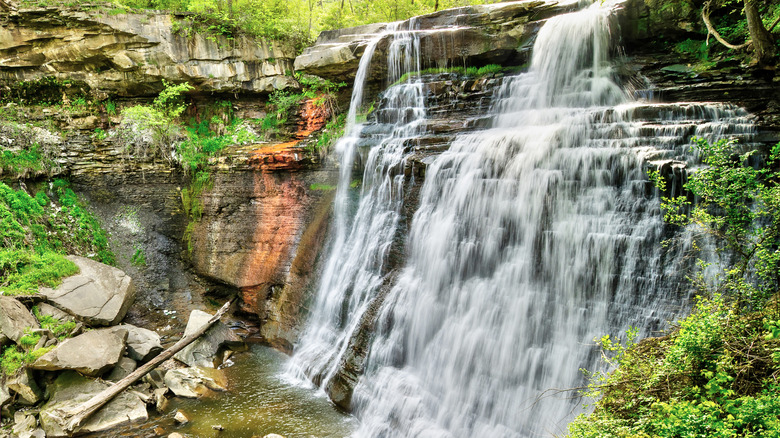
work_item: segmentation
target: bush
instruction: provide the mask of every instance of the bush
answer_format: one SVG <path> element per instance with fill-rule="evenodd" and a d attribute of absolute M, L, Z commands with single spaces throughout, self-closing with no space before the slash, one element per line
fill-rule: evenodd
<path fill-rule="evenodd" d="M 175 121 L 184 111 L 187 106 L 184 102 L 184 93 L 194 88 L 187 83 L 175 85 L 163 80 L 164 88 L 155 99 L 152 105 L 138 105 L 126 108 L 122 112 L 122 121 L 117 130 L 117 134 L 120 141 L 125 144 L 126 158 L 160 158 L 171 164 L 175 162 L 174 147 L 174 141 L 180 136 L 181 128 Z"/>

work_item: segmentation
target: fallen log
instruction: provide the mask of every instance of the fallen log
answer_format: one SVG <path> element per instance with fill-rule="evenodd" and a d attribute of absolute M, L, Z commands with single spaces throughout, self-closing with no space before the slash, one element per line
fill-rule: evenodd
<path fill-rule="evenodd" d="M 183 338 L 138 369 L 82 404 L 71 409 L 57 411 L 59 422 L 65 432 L 70 435 L 79 427 L 93 414 L 125 389 L 181 350 L 204 334 L 212 326 L 226 313 L 232 302 L 228 300 L 211 319 L 197 331 Z"/>

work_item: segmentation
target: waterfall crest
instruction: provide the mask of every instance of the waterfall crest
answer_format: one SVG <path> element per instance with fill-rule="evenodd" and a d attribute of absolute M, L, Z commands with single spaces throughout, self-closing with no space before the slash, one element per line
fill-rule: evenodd
<path fill-rule="evenodd" d="M 667 236 L 654 190 L 646 178 L 647 161 L 689 158 L 690 136 L 750 135 L 752 127 L 746 113 L 734 107 L 712 104 L 653 104 L 635 101 L 615 82 L 609 59 L 612 8 L 595 6 L 549 19 L 538 33 L 529 72 L 506 78 L 492 100 L 493 124 L 485 130 L 460 136 L 428 166 L 406 245 L 406 259 L 380 306 L 363 375 L 356 385 L 352 406 L 361 423 L 356 437 L 524 437 L 561 433 L 578 407 L 575 393 L 557 391 L 581 385 L 580 368 L 595 369 L 598 358 L 591 341 L 607 333 L 617 334 L 634 325 L 644 335 L 661 327 L 681 310 L 686 297 L 680 272 L 686 264 L 684 246 L 664 251 L 659 243 Z M 405 181 L 400 167 L 408 151 L 403 140 L 420 134 L 418 123 L 426 116 L 420 79 L 416 77 L 385 92 L 394 128 L 369 153 L 358 207 L 350 223 L 342 216 L 310 322 L 291 363 L 324 388 L 337 370 L 347 344 L 388 276 L 383 262 L 397 228 Z M 414 32 L 395 32 L 393 54 L 413 53 Z M 410 57 L 393 57 L 393 65 L 414 68 Z M 350 181 L 341 179 L 339 191 Z"/>

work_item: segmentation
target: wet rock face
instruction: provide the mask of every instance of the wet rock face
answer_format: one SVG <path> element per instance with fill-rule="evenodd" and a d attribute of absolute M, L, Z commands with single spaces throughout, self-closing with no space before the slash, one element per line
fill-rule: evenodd
<path fill-rule="evenodd" d="M 50 77 L 86 83 L 93 92 L 133 96 L 154 94 L 162 89 L 162 79 L 177 83 L 186 80 L 201 92 L 264 93 L 297 85 L 294 80 L 284 74 L 292 68 L 294 48 L 277 42 L 270 43 L 252 38 L 241 36 L 229 41 L 223 36 L 214 36 L 191 31 L 187 16 L 164 14 L 123 14 L 113 15 L 101 10 L 86 12 L 64 8 L 20 9 L 6 16 L 0 31 L 0 80 L 12 82 Z"/>
<path fill-rule="evenodd" d="M 420 46 L 423 63 L 422 68 L 456 65 L 484 65 L 492 63 L 507 65 L 519 65 L 526 61 L 530 52 L 531 42 L 544 19 L 566 10 L 573 5 L 561 5 L 553 1 L 525 1 L 471 6 L 441 11 L 414 18 L 400 25 L 401 29 L 413 28 L 421 31 Z M 354 78 L 360 58 L 369 42 L 374 36 L 387 28 L 387 24 L 375 24 L 334 31 L 323 32 L 315 44 L 295 59 L 295 70 L 336 80 Z M 391 39 L 386 38 L 378 43 L 375 63 L 370 74 L 373 79 L 380 80 L 387 76 L 382 54 L 387 48 Z"/>
<path fill-rule="evenodd" d="M 203 205 L 203 216 L 194 226 L 191 239 L 192 248 L 191 259 L 196 273 L 241 290 L 241 310 L 257 315 L 264 322 L 264 340 L 283 349 L 289 349 L 294 341 L 304 295 L 314 272 L 316 255 L 324 241 L 334 186 L 338 178 L 336 169 L 310 167 L 295 160 L 297 154 L 300 161 L 304 154 L 290 150 L 264 153 L 250 163 L 261 169 L 249 172 L 220 173 L 213 175 L 214 184 L 201 198 Z"/>

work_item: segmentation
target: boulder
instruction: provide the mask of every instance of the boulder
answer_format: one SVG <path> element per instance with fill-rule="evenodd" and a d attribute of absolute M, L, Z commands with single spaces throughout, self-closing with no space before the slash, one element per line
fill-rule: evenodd
<path fill-rule="evenodd" d="M 39 303 L 37 305 L 39 314 L 42 316 L 50 316 L 62 322 L 72 321 L 76 319 L 71 315 L 47 303 Z"/>
<path fill-rule="evenodd" d="M 31 364 L 29 368 L 48 371 L 67 370 L 74 370 L 87 376 L 98 377 L 116 365 L 124 353 L 125 343 L 127 332 L 113 329 L 103 329 L 90 331 L 66 340 Z"/>
<path fill-rule="evenodd" d="M 68 371 L 60 375 L 51 386 L 51 398 L 43 407 L 40 413 L 40 422 L 48 438 L 68 436 L 61 426 L 62 418 L 57 414 L 58 410 L 65 410 L 70 409 L 84 402 L 109 386 L 82 376 L 72 371 Z M 120 394 L 87 419 L 84 425 L 76 431 L 80 434 L 101 432 L 127 423 L 145 421 L 148 417 L 146 405 L 136 396 L 126 391 Z"/>
<path fill-rule="evenodd" d="M 181 411 L 177 410 L 174 416 L 174 419 L 177 423 L 182 424 L 186 424 L 190 421 L 188 416 Z"/>
<path fill-rule="evenodd" d="M 127 330 L 128 334 L 127 341 L 127 353 L 130 358 L 140 362 L 144 362 L 159 354 L 163 349 L 160 336 L 155 331 L 139 327 L 129 324 L 121 324 L 115 328 L 122 330 Z"/>
<path fill-rule="evenodd" d="M 165 389 L 166 387 L 164 381 L 164 371 L 158 369 L 154 369 L 148 373 L 143 377 L 142 381 L 149 384 L 151 388 L 158 389 Z"/>
<path fill-rule="evenodd" d="M 29 368 L 25 368 L 15 376 L 9 378 L 7 382 L 7 386 L 9 390 L 19 395 L 22 400 L 18 400 L 24 404 L 33 405 L 39 402 L 43 396 L 43 392 L 37 384 L 33 376 L 32 372 Z"/>
<path fill-rule="evenodd" d="M 118 363 L 114 367 L 111 371 L 106 378 L 106 380 L 116 382 L 122 379 L 132 373 L 137 367 L 136 361 L 130 358 L 126 357 L 121 357 Z"/>
<path fill-rule="evenodd" d="M 190 366 L 215 368 L 215 358 L 221 347 L 226 346 L 243 344 L 240 338 L 236 335 L 224 324 L 218 320 L 205 334 L 176 354 L 174 358 Z M 213 315 L 199 310 L 192 310 L 183 336 L 185 337 L 195 332 L 207 323 Z"/>
<path fill-rule="evenodd" d="M 211 368 L 195 367 L 190 368 L 186 368 L 170 370 L 165 374 L 165 383 L 175 395 L 182 397 L 193 398 L 198 398 L 213 391 L 226 391 L 227 380 L 224 374 L 221 370 Z"/>
<path fill-rule="evenodd" d="M 80 256 L 67 256 L 74 263 L 80 268 L 80 273 L 64 279 L 61 285 L 54 289 L 44 287 L 40 289 L 40 294 L 57 307 L 74 315 L 80 320 L 91 325 L 114 325 L 121 321 L 135 298 L 135 294 L 132 279 L 119 269 Z"/>
<path fill-rule="evenodd" d="M 8 387 L 7 387 L 5 379 L 3 379 L 0 383 L 0 408 L 4 406 L 10 402 L 12 398 L 9 391 Z"/>
<path fill-rule="evenodd" d="M 45 438 L 45 434 L 44 431 L 38 428 L 38 422 L 35 416 L 26 412 L 16 412 L 14 415 L 14 424 L 12 428 L 13 436 L 17 438 Z"/>
<path fill-rule="evenodd" d="M 20 338 L 24 335 L 25 330 L 29 328 L 40 328 L 38 321 L 22 303 L 15 299 L 7 296 L 0 296 L 0 329 L 6 337 L 18 343 Z"/>
<path fill-rule="evenodd" d="M 167 386 L 166 388 L 160 388 L 154 389 L 152 397 L 154 402 L 155 408 L 158 412 L 162 413 L 165 412 L 168 404 L 168 399 L 166 396 L 168 390 Z"/>

